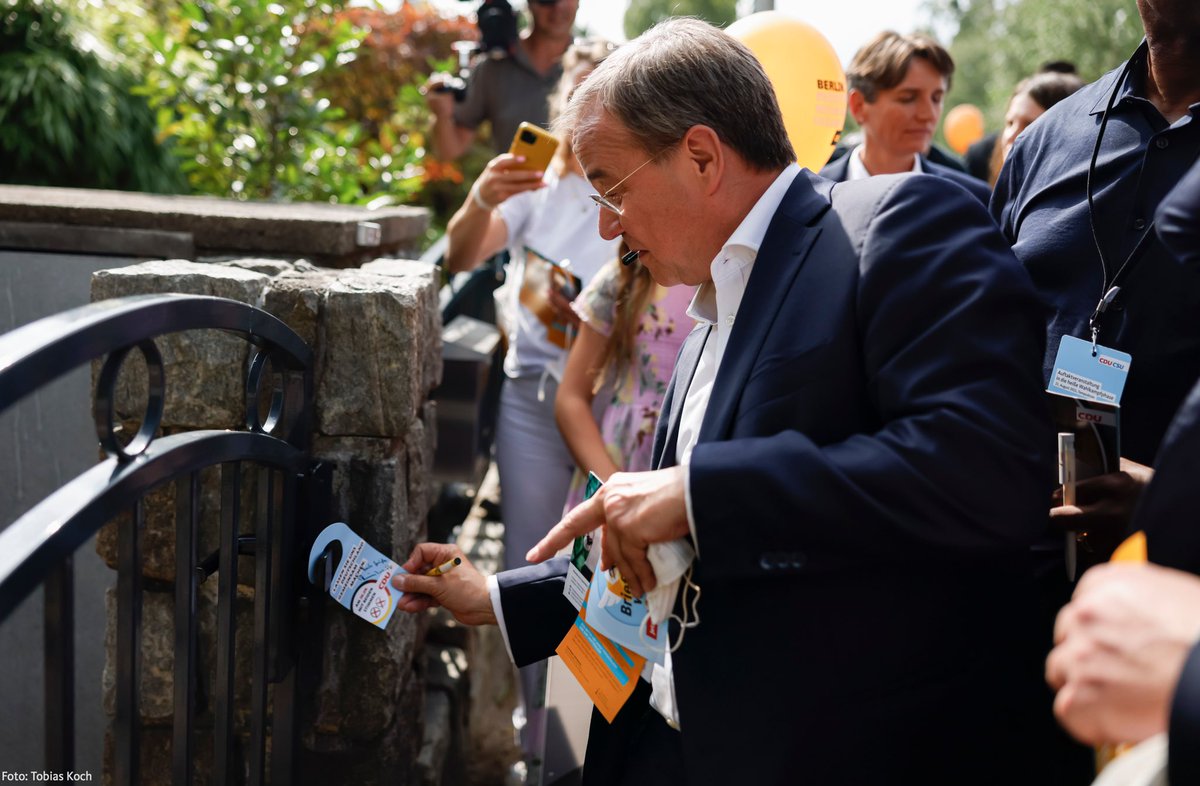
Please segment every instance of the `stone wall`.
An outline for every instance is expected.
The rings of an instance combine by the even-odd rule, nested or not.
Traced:
[[[405,260],[376,260],[356,269],[331,270],[297,262],[240,259],[210,265],[184,261],[155,261],[94,274],[92,300],[144,293],[175,292],[221,296],[261,306],[293,327],[315,351],[314,458],[333,467],[333,520],[344,520],[381,551],[403,557],[423,535],[434,494],[430,478],[435,444],[434,405],[427,400],[441,374],[441,327],[437,304],[437,272],[432,266]],[[447,701],[465,686],[446,688],[446,664],[454,665],[458,656],[441,643],[425,645],[427,619],[400,614],[383,632],[327,603],[322,635],[322,666],[311,714],[301,731],[300,774],[304,783],[442,783],[452,747],[448,735],[431,728],[462,708]],[[143,537],[145,589],[141,702],[143,783],[170,783],[170,729],[172,709],[174,490],[168,486],[147,498]],[[214,331],[198,331],[157,341],[164,359],[168,395],[162,425],[164,434],[199,428],[240,428],[248,343]],[[236,684],[248,692],[253,558],[241,557]],[[215,470],[201,478],[201,555],[216,546],[219,479]],[[201,682],[211,684],[215,578],[201,586]],[[123,372],[116,404],[119,416],[137,419],[144,390],[135,363]],[[113,715],[115,603],[109,602],[105,709]],[[116,565],[115,521],[99,537],[96,550],[111,567]],[[212,720],[200,713],[196,763],[203,769],[211,757],[204,735]]]
[[[352,205],[244,201],[211,197],[173,196],[100,190],[0,185],[0,244],[13,248],[82,253],[120,254],[155,259],[168,254],[186,258],[257,254],[287,259],[304,257],[329,267],[353,267],[376,257],[415,254],[429,223],[429,211],[419,207],[397,206],[370,210]]]

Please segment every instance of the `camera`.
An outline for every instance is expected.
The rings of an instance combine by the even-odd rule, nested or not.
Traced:
[[[518,38],[516,16],[508,0],[483,0],[477,11],[477,26],[480,32],[480,41],[458,41],[452,45],[458,56],[459,63],[458,74],[445,80],[434,89],[440,93],[451,93],[458,102],[465,100],[467,80],[469,76],[472,56],[477,52],[493,58],[504,58],[513,54]],[[539,2],[557,2],[557,0],[535,0]]]
[[[458,56],[458,74],[448,78],[434,88],[435,92],[452,94],[456,102],[461,102],[465,100],[467,79],[469,75],[471,58],[477,47],[474,41],[455,41],[452,46]]]
[[[512,56],[518,37],[516,16],[508,0],[484,0],[477,10],[477,23],[481,36],[479,50],[491,57]]]
[[[505,57],[513,54],[518,38],[517,19],[509,0],[482,0],[476,12],[478,27],[481,39],[477,49],[491,57]],[[554,5],[560,0],[528,0],[536,5]]]

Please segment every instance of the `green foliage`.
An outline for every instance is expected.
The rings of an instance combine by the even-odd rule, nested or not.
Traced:
[[[346,21],[325,23],[339,8],[316,0],[196,0],[171,9],[169,26],[146,33],[143,40],[150,56],[141,92],[156,110],[160,138],[170,140],[193,193],[256,199],[351,202],[370,198],[383,173],[367,169],[358,149],[365,146],[358,123],[343,122],[343,113],[314,88],[323,72],[351,62],[364,32]],[[322,36],[303,34],[312,25],[323,25]]]
[[[0,161],[0,182],[77,187],[92,187],[169,192],[180,190],[181,183],[176,166],[155,141],[154,116],[144,100],[130,93],[136,78],[82,23],[77,13],[82,6],[51,0],[0,0]]]
[[[156,109],[160,138],[170,141],[194,193],[241,198],[362,204],[427,203],[443,182],[460,189],[463,178],[457,167],[440,165],[426,154],[425,142],[430,116],[418,88],[430,71],[433,55],[451,55],[450,42],[475,34],[472,24],[458,17],[444,18],[433,10],[405,5],[392,14],[376,8],[344,8],[345,0],[192,0],[165,8],[167,25],[130,35],[129,48],[144,50],[145,80],[140,90]]]
[[[431,118],[418,88],[434,67],[449,71],[455,65],[451,42],[476,36],[474,24],[464,16],[444,15],[428,4],[406,3],[390,14],[377,7],[344,8],[343,0],[0,0],[0,181],[72,186],[89,185],[243,198],[371,204],[412,203],[432,207],[436,227],[462,202],[468,182],[491,156],[482,148],[460,165],[440,163],[425,155]]]
[[[973,103],[983,111],[990,127],[998,128],[1015,84],[1048,60],[1072,60],[1086,83],[1117,66],[1133,52],[1144,34],[1132,0],[930,0],[927,6],[936,20],[958,28],[950,48],[957,65],[953,88],[946,104]]]
[[[660,21],[673,16],[695,16],[723,28],[737,19],[736,0],[632,0],[624,16],[624,29],[627,37],[632,39]]]
[[[347,117],[361,123],[369,146],[378,143],[376,151],[368,157],[368,164],[376,169],[384,156],[404,160],[421,178],[402,181],[408,186],[404,194],[388,191],[392,199],[414,202],[433,210],[429,240],[438,238],[449,218],[465,198],[469,183],[491,157],[490,147],[479,138],[471,153],[457,163],[439,162],[426,153],[426,143],[433,121],[419,89],[433,70],[452,72],[459,68],[452,45],[457,41],[474,40],[479,36],[476,26],[466,17],[440,14],[428,5],[407,3],[392,13],[372,7],[349,7],[336,18],[347,19],[357,27],[368,30],[357,51],[355,60],[346,66],[323,73],[319,87]],[[397,149],[408,151],[397,156]]]

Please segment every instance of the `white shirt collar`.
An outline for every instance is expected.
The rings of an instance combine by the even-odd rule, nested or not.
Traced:
[[[718,318],[717,293],[726,289],[725,283],[735,276],[742,281],[736,299],[739,304],[744,286],[772,219],[795,178],[800,172],[800,167],[793,162],[782,171],[750,210],[722,247],[710,265],[711,280],[699,286],[687,311],[688,315],[700,322],[716,322]]]
[[[871,176],[861,159],[861,155],[863,146],[859,145],[851,151],[848,163],[847,178],[849,181],[864,179]],[[914,161],[911,172],[919,174],[923,172],[920,155],[914,155]]]

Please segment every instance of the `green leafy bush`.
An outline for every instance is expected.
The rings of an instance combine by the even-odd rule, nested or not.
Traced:
[[[462,182],[461,172],[426,159],[425,136],[430,118],[416,87],[425,80],[431,55],[474,31],[464,18],[442,18],[436,11],[405,6],[391,14],[372,8],[343,8],[344,0],[191,0],[167,9],[167,25],[138,34],[132,48],[145,52],[144,82],[137,90],[156,109],[160,140],[170,142],[193,193],[242,198],[370,204],[419,203],[439,182]]]
[[[145,100],[130,93],[136,79],[104,45],[86,29],[68,4],[46,0],[0,0],[0,182],[39,185],[110,188],[162,192],[176,192],[183,186],[176,165],[155,140],[155,119]]]
[[[338,8],[313,0],[200,0],[181,3],[171,11],[169,25],[143,35],[149,56],[143,85],[135,91],[145,96],[156,111],[160,140],[170,141],[192,192],[239,198],[348,202],[359,201],[364,191],[363,165],[357,154],[361,130],[313,88],[322,72],[351,61],[363,32],[346,23],[331,25],[325,38],[302,34],[313,19],[331,16]]]

